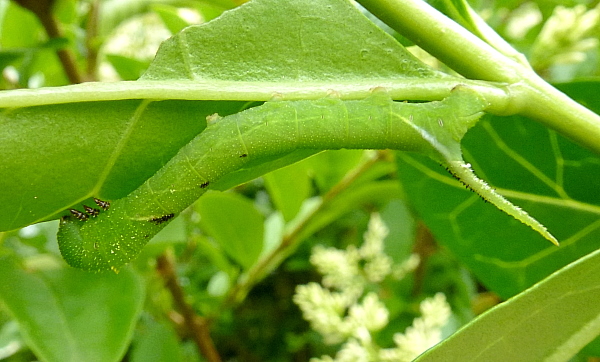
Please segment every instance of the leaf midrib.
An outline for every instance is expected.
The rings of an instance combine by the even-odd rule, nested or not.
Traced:
[[[435,79],[409,78],[363,78],[347,80],[302,82],[293,81],[274,82],[210,80],[146,81],[94,82],[58,87],[51,87],[35,89],[20,89],[0,92],[0,108],[13,108],[57,104],[138,99],[167,100],[211,100],[256,101],[282,100],[319,99],[334,95],[344,100],[363,99],[371,95],[375,88],[384,88],[394,100],[412,100],[427,101],[440,100],[448,96],[456,85],[463,84],[475,90],[492,103],[490,111],[501,111],[510,99],[509,93],[502,85],[479,81],[453,78]]]

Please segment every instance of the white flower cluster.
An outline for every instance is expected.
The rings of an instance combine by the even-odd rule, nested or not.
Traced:
[[[585,5],[578,5],[572,8],[566,8],[562,6],[557,6],[551,16],[544,25],[532,48],[530,60],[535,69],[545,69],[553,64],[570,64],[582,62],[586,59],[586,52],[598,46],[598,36],[600,28],[599,22],[600,18],[600,5],[587,11]]]
[[[392,273],[393,262],[391,258],[384,253],[384,245],[383,241],[389,232],[378,214],[373,214],[370,220],[368,229],[364,236],[364,243],[359,249],[351,245],[345,250],[318,246],[314,248],[310,261],[324,277],[322,284],[326,287],[346,291],[351,291],[360,295],[365,285],[369,283],[379,283],[387,276]],[[413,260],[411,266],[416,267]],[[405,265],[397,269],[406,268]]]
[[[297,287],[294,302],[299,305],[303,312],[304,318],[310,322],[313,329],[323,335],[325,342],[329,344],[340,343],[350,338],[370,343],[370,332],[378,331],[388,324],[388,312],[375,293],[369,293],[360,304],[356,297],[340,292],[332,292],[323,288],[318,283],[309,283],[309,284]]]
[[[415,319],[412,326],[407,328],[405,334],[397,333],[393,336],[396,348],[381,350],[379,354],[381,361],[397,361],[395,362],[411,361],[428,349],[439,343],[442,339],[441,329],[448,321],[451,315],[451,310],[446,301],[445,295],[441,293],[437,293],[434,297],[426,299],[420,304],[420,309],[422,317]]]
[[[310,322],[311,328],[322,335],[327,344],[344,343],[334,358],[325,355],[319,359],[313,358],[311,362],[344,361],[396,361],[411,360],[441,340],[441,327],[445,325],[450,316],[450,309],[442,293],[424,301],[420,305],[422,317],[415,320],[412,327],[408,328],[405,334],[397,333],[394,337],[396,348],[381,349],[373,340],[372,334],[382,329],[388,324],[389,312],[376,293],[370,292],[363,296],[367,285],[379,283],[389,276],[397,278],[401,278],[415,269],[419,262],[418,255],[413,255],[401,265],[395,265],[390,257],[384,253],[384,240],[389,232],[378,214],[372,214],[368,230],[364,236],[364,244],[359,248],[351,246],[344,250],[316,246],[313,251],[311,262],[323,276],[322,286],[317,283],[311,283],[297,287],[294,302],[299,305],[305,319]]]

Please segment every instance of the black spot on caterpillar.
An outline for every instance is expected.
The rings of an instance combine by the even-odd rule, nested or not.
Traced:
[[[171,219],[175,216],[174,213],[171,213],[157,218],[153,218],[148,221],[155,224],[160,224],[165,222]]]
[[[506,200],[478,178],[462,160],[459,141],[467,131],[482,115],[488,103],[472,91],[461,86],[443,101],[420,103],[393,102],[385,93],[376,93],[364,100],[344,101],[332,98],[307,101],[284,101],[270,102],[221,119],[208,127],[185,146],[158,172],[126,197],[112,201],[111,213],[103,213],[85,223],[76,223],[68,220],[59,227],[58,239],[61,252],[69,265],[91,271],[116,270],[137,256],[148,240],[162,229],[168,220],[191,204],[207,190],[207,180],[215,181],[245,166],[247,162],[241,159],[251,153],[256,160],[282,157],[299,149],[320,150],[345,148],[352,149],[392,149],[421,152],[447,166],[453,174],[497,207],[521,220],[547,237],[552,237],[538,222]],[[108,202],[94,200],[99,206],[108,208]],[[156,217],[166,210],[172,210],[172,214]],[[437,121],[444,118],[443,128]]]
[[[239,156],[240,158],[244,158],[248,156],[248,155],[244,153]]]
[[[88,214],[93,217],[99,216],[100,210],[84,205],[83,206],[83,207]]]
[[[81,221],[85,221],[88,220],[89,216],[85,213],[74,209],[69,209],[70,213],[76,218]]]
[[[94,198],[94,202],[105,211],[109,209],[110,207],[110,202],[101,200],[96,198]]]
[[[205,188],[209,186],[209,181],[207,181],[203,182],[201,185],[200,183],[200,188]]]

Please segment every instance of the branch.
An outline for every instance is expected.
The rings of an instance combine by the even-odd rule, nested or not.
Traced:
[[[162,278],[165,280],[165,285],[170,292],[177,308],[182,314],[184,320],[184,324],[192,336],[201,354],[208,362],[221,362],[221,359],[215,347],[209,332],[208,326],[205,319],[197,315],[189,304],[185,300],[185,296],[183,291],[178,283],[171,257],[166,254],[157,257],[157,270]]]
[[[96,79],[96,72],[98,57],[98,49],[99,43],[98,36],[98,32],[99,10],[100,6],[98,0],[93,0],[90,4],[90,9],[88,15],[88,19],[86,29],[86,41],[87,57],[86,76],[87,80],[91,81]]]
[[[386,158],[389,152],[385,151],[378,151],[376,157],[369,158],[350,171],[335,185],[323,196],[320,204],[292,229],[286,232],[279,246],[274,250],[263,258],[255,265],[251,268],[246,276],[242,278],[229,293],[222,305],[222,308],[229,308],[242,302],[250,290],[267,275],[276,268],[290,255],[296,250],[299,245],[308,235],[306,235],[306,229],[310,226],[313,219],[327,208],[335,199],[339,195],[348,188],[362,175],[370,169],[378,162]]]
[[[431,232],[423,222],[419,221],[416,226],[415,242],[413,248],[413,253],[416,253],[419,257],[420,261],[414,273],[414,283],[412,293],[413,296],[421,295],[423,289],[429,258],[437,252],[438,247],[434,237]]]
[[[24,8],[34,13],[40,21],[50,39],[59,38],[63,37],[56,20],[53,15],[52,8],[55,0],[13,0],[18,4]],[[83,79],[79,73],[74,56],[68,49],[63,48],[56,51],[57,55],[70,82],[74,84],[83,82]]]

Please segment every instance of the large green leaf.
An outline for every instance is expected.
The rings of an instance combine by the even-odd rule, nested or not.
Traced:
[[[367,19],[348,1],[299,1],[255,0],[228,12],[208,24],[186,28],[174,37],[164,42],[143,80],[183,79],[194,80],[222,80],[274,82],[301,82],[331,80],[440,77],[442,73],[436,72],[416,59],[393,38],[389,36]]]
[[[113,273],[92,274],[73,269],[64,269],[33,271],[24,270],[8,257],[0,258],[0,299],[18,323],[22,334],[30,347],[41,360],[46,362],[93,361],[103,362],[118,361],[122,359],[131,338],[144,301],[144,288],[136,275],[129,270],[123,270],[118,276]]]
[[[204,230],[217,241],[223,250],[234,260],[247,269],[251,267],[258,258],[261,252],[263,244],[263,230],[264,218],[253,205],[251,201],[239,195],[231,193],[221,193],[215,192],[206,194],[197,204],[196,209],[201,218],[200,222]]]
[[[165,163],[186,143],[205,127],[205,117],[217,108],[224,110],[229,107],[229,113],[239,110],[239,104],[220,102],[200,102],[178,101],[153,102],[130,100],[110,102],[76,103],[5,110],[0,119],[3,131],[0,135],[0,154],[4,155],[0,168],[0,183],[3,190],[11,191],[0,193],[0,230],[8,230],[55,217],[68,206],[82,202],[92,206],[94,201],[84,200],[94,197],[109,199],[119,198],[129,193]]]
[[[565,267],[526,291],[487,312],[443,342],[417,359],[418,362],[433,361],[484,361],[488,362],[501,361],[567,361],[600,333],[600,250],[595,252]]]
[[[494,117],[473,128],[464,139],[465,158],[472,163],[477,173],[514,202],[520,205],[549,228],[561,243],[560,247],[551,246],[541,237],[463,188],[434,163],[412,154],[398,154],[399,174],[413,206],[431,229],[439,241],[450,249],[491,289],[505,298],[516,294],[570,262],[600,247],[600,192],[600,159],[595,155],[537,124],[521,117]],[[579,101],[600,112],[600,104],[595,96],[599,83],[585,83],[565,86]]]
[[[189,85],[204,81],[228,81],[230,88],[245,90],[250,100],[254,91],[267,81],[289,89],[300,83],[336,81],[338,85],[360,80],[372,82],[367,89],[379,85],[382,80],[390,79],[449,78],[430,69],[411,56],[403,47],[368,20],[350,2],[338,0],[281,2],[276,0],[256,0],[229,12],[209,23],[188,28],[163,44],[150,68],[139,82],[109,84],[86,84],[69,88],[15,91],[3,93],[0,106],[48,104],[23,108],[5,108],[0,115],[0,152],[3,156],[0,172],[0,189],[12,191],[0,195],[0,230],[9,230],[65,214],[68,207],[81,208],[81,203],[89,203],[91,197],[114,199],[126,195],[162,166],[176,151],[204,128],[206,115],[214,113],[225,115],[241,110],[241,103],[211,102],[155,101],[162,99],[232,99],[230,92],[206,85],[203,93]],[[176,93],[155,81],[169,81]],[[90,102],[97,99],[121,99],[120,101]],[[128,89],[144,89],[146,93],[128,92]],[[247,180],[236,177],[234,184]]]

